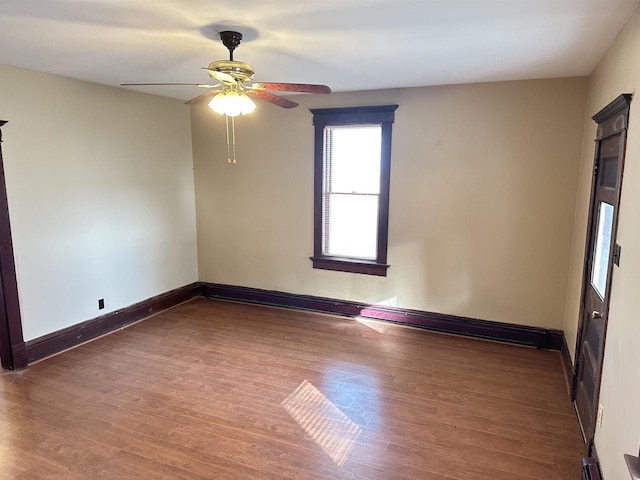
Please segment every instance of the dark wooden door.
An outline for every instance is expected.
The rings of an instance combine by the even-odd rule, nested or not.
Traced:
[[[626,138],[630,96],[623,95],[594,117],[598,124],[589,224],[587,235],[581,311],[581,326],[578,338],[576,363],[575,396],[576,407],[586,442],[590,445],[595,432],[608,314],[608,307],[612,284],[613,264],[619,261],[620,250],[615,243]]]

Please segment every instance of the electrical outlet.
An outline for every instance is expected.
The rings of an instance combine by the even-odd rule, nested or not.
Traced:
[[[602,425],[603,412],[603,408],[602,404],[599,404],[598,406],[596,422],[597,423],[597,427],[600,428]]]
[[[104,309],[105,305],[104,303],[104,299],[99,299],[98,302],[98,308],[99,310]]]

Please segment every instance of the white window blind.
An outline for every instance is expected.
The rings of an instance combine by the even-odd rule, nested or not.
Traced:
[[[326,126],[324,130],[324,144],[323,215],[323,255],[330,256],[375,260],[377,256],[378,209],[379,209],[382,125],[366,124],[362,125]]]

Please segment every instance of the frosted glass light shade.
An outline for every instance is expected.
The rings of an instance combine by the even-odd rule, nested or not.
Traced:
[[[244,93],[233,91],[222,91],[212,98],[208,105],[211,109],[220,114],[225,114],[233,117],[242,114],[244,115],[251,112],[255,109],[255,103]]]

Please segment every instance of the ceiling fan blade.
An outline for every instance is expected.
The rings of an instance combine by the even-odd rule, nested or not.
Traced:
[[[248,88],[258,90],[280,91],[293,92],[308,93],[327,94],[331,93],[331,88],[325,85],[292,83],[272,82],[259,82],[248,86]]]
[[[220,82],[227,84],[235,84],[237,83],[234,77],[229,74],[216,70],[206,67],[202,67],[202,69],[206,70],[211,76]]]
[[[201,88],[215,88],[220,84],[213,85],[209,84],[195,83],[189,83],[171,82],[169,83],[121,83],[120,86],[165,86],[169,85],[169,86],[173,85],[186,86],[195,86]]]
[[[219,90],[209,90],[185,102],[185,104],[192,104],[204,102],[208,101],[218,93],[221,91]]]
[[[258,99],[266,101],[283,108],[293,108],[298,106],[299,104],[286,98],[275,95],[263,90],[247,90],[246,93]]]

